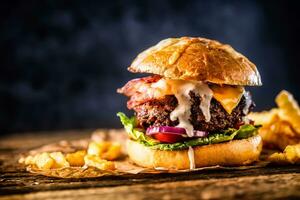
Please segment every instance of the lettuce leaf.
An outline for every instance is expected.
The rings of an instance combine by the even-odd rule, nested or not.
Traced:
[[[130,118],[127,117],[124,113],[120,112],[118,112],[117,115],[120,119],[125,129],[125,130],[131,139],[135,139],[134,140],[146,143],[151,146],[159,143],[159,141],[152,138],[144,134],[143,130],[136,128],[137,124],[136,119],[134,116]]]
[[[214,133],[210,133],[207,137],[202,138],[190,139],[185,141],[173,143],[160,143],[159,141],[152,138],[144,134],[143,130],[137,129],[136,126],[137,125],[135,117],[128,118],[124,113],[119,112],[116,116],[119,116],[122,123],[124,127],[130,138],[139,142],[150,148],[154,149],[163,150],[177,150],[186,149],[191,146],[200,146],[204,145],[220,143],[230,141],[234,139],[243,139],[248,138],[257,134],[257,131],[260,126],[254,126],[249,124],[241,126],[238,130],[233,128],[218,132]]]
[[[210,133],[207,137],[201,138],[192,139],[180,142],[168,144],[164,143],[162,143],[155,145],[150,146],[145,144],[145,145],[150,147],[154,149],[165,150],[176,150],[185,149],[191,146],[200,146],[204,145],[220,143],[230,141],[234,139],[245,139],[253,136],[257,134],[257,129],[258,131],[259,126],[247,125],[242,125],[239,130],[233,129],[229,129],[225,131],[218,133]]]

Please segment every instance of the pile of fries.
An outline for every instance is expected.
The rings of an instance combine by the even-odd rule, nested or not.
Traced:
[[[33,155],[30,155],[26,157],[22,157],[19,159],[19,163],[34,166],[41,170],[57,169],[61,168],[72,167],[89,167],[89,166],[97,168],[101,170],[115,170],[115,165],[113,161],[119,158],[121,154],[121,146],[119,143],[103,141],[99,142],[92,141],[90,142],[87,150],[81,150],[71,153],[64,154],[61,152],[44,152]]]
[[[263,139],[264,144],[264,148],[275,148],[280,149],[285,151],[282,153],[276,153],[270,156],[269,160],[273,162],[286,164],[284,163],[300,163],[300,109],[298,104],[291,94],[283,89],[277,96],[275,100],[278,107],[274,108],[269,111],[249,113],[248,118],[254,120],[256,124],[260,124],[263,125],[259,132]]]
[[[300,164],[300,144],[295,144],[297,145],[288,145],[285,149],[283,153],[273,153],[273,154],[269,156],[268,160],[274,163],[281,164]]]

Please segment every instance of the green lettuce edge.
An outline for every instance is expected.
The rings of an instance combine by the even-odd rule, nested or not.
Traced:
[[[123,113],[118,111],[117,115],[120,119],[126,131],[130,138],[141,143],[146,146],[152,149],[163,150],[169,150],[167,151],[187,149],[189,147],[200,146],[225,142],[230,141],[236,139],[245,139],[257,135],[257,131],[261,125],[253,125],[247,124],[242,126],[238,129],[230,128],[226,130],[214,133],[210,133],[207,137],[201,138],[192,139],[180,142],[172,143],[162,143],[148,136],[140,129],[136,128],[137,124],[136,118],[134,116],[130,118]]]

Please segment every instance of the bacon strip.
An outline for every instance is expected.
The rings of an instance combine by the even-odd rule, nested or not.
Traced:
[[[136,106],[146,102],[154,98],[155,90],[158,90],[156,89],[151,87],[151,84],[156,82],[160,80],[162,78],[161,77],[157,75],[152,75],[154,76],[150,76],[141,78],[134,79],[125,84],[123,87],[118,89],[117,92],[121,94],[123,94],[129,97],[130,97],[130,99],[127,103],[127,108],[131,109]]]
[[[118,89],[117,92],[121,94],[123,94],[129,97],[133,95],[137,92],[143,92],[150,87],[151,84],[156,82],[161,79],[161,77],[157,75],[153,75],[155,76],[150,76],[141,78],[137,78],[130,81],[126,83],[123,87]]]

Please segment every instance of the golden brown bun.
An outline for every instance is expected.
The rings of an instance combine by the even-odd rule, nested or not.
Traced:
[[[183,37],[179,38],[171,38],[163,40],[156,45],[140,53],[128,69],[130,72],[148,73],[157,74],[172,79],[176,79],[200,81],[219,84],[240,85],[244,85],[255,86],[262,85],[260,75],[256,68],[256,66],[245,57],[234,50],[231,46],[219,43],[218,41],[202,38]]]
[[[258,160],[262,147],[262,138],[258,135],[247,139],[235,140],[228,142],[194,147],[194,155],[195,163],[196,167],[204,167],[220,165],[221,166],[236,166],[249,164],[253,162]],[[127,144],[127,149],[130,159],[138,165],[145,167],[152,168],[158,168],[160,167],[170,169],[189,169],[190,164],[188,156],[188,150],[167,151],[155,150],[149,148],[137,142],[128,139]]]

